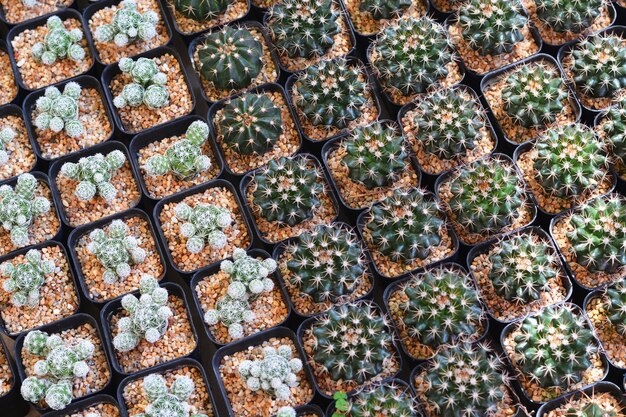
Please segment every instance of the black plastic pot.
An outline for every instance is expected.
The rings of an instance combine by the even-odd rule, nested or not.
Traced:
[[[81,24],[81,30],[83,26],[83,19],[80,13],[73,9],[67,8],[59,12],[43,16],[18,25],[11,29],[7,35],[7,46],[15,78],[19,86],[25,91],[32,92],[38,88],[30,88],[25,85],[20,74],[17,63],[15,59],[15,53],[12,46],[12,40],[19,34],[26,30],[31,30],[41,26],[45,26],[48,18],[53,15],[58,16],[61,20],[74,19],[78,20]],[[92,70],[95,62],[93,45],[87,40],[87,56],[92,56],[92,64],[87,71],[64,80],[62,82],[70,81],[80,75],[89,74]]]
[[[17,82],[13,66],[11,66],[11,74],[13,75],[16,88],[16,95],[8,102],[3,105],[14,104],[19,105],[20,98],[20,87],[18,82],[17,84]],[[0,38],[0,51],[2,51],[6,53],[10,56],[10,52],[9,54],[7,44],[4,39]]]
[[[318,405],[310,404],[308,405],[301,406],[296,408],[297,417],[301,417],[313,415],[316,417],[324,417],[325,415],[321,408]]]
[[[140,164],[139,159],[139,151],[152,143],[157,142],[175,136],[184,135],[190,124],[195,121],[205,121],[201,116],[192,115],[183,117],[165,125],[161,125],[152,130],[143,132],[135,136],[132,140],[129,147],[130,158],[135,174],[144,196],[150,201],[155,203],[162,199],[152,195],[145,184],[143,169]],[[207,141],[214,156],[211,161],[211,165],[218,165],[218,171],[214,179],[220,177],[223,171],[225,165],[221,153],[218,152],[218,148],[213,140],[209,137]]]
[[[285,327],[276,327],[247,337],[221,348],[214,354],[211,364],[218,383],[219,390],[223,399],[224,399],[228,415],[234,416],[230,399],[224,386],[220,371],[221,363],[225,356],[233,355],[234,353],[246,350],[250,347],[261,345],[263,342],[272,338],[287,338],[291,340],[295,348],[294,355],[300,358],[303,365],[303,369],[306,379],[313,391],[313,397],[316,391],[315,379],[306,359],[306,355],[299,341],[293,331]]]
[[[123,134],[131,136],[141,133],[154,132],[155,128],[166,125],[182,117],[193,113],[196,106],[195,94],[189,81],[188,67],[182,59],[180,54],[175,50],[167,46],[163,46],[148,51],[135,56],[135,59],[142,57],[151,59],[168,54],[172,55],[177,61],[179,65],[181,74],[184,78],[191,98],[192,104],[190,111],[185,115],[176,118],[150,127],[139,131],[131,131],[126,129],[123,124],[118,111],[113,103],[114,98],[110,88],[110,83],[115,76],[121,73],[118,64],[113,64],[106,66],[101,75],[101,83],[107,99],[108,104],[111,110],[116,126]]]
[[[15,23],[12,23],[7,20],[5,13],[1,4],[0,5],[0,21],[10,27],[27,23],[45,17],[47,17],[60,11],[76,7],[76,2],[75,0],[70,3],[70,6],[61,6],[54,12],[44,14],[40,16]],[[14,1],[20,1],[16,0]]]
[[[595,291],[588,293],[584,300],[582,304],[582,309],[584,314],[588,321],[591,325],[592,329],[596,330],[591,323],[592,323],[587,312],[588,307],[591,302],[592,301],[603,296],[604,292],[603,290],[595,290]],[[605,353],[607,361],[614,367],[621,372],[626,371],[626,367],[622,367],[617,365],[609,358],[608,354]],[[601,346],[603,346],[602,341],[598,338]]]
[[[22,417],[28,412],[28,406],[21,396],[20,391],[22,377],[18,371],[16,363],[5,343],[2,337],[0,337],[0,354],[5,356],[9,369],[12,375],[12,385],[8,392],[0,397],[0,407],[2,407],[3,416],[10,417]]]
[[[600,381],[585,388],[556,398],[546,403],[540,407],[537,413],[537,417],[545,417],[552,411],[564,405],[571,399],[575,399],[579,397],[590,397],[594,394],[601,393],[605,393],[609,394],[617,399],[622,408],[626,408],[626,401],[618,386],[610,382]]]
[[[626,194],[626,188],[622,188],[625,180],[626,182],[626,174],[622,173],[621,176],[618,170],[618,164],[615,163],[615,161],[611,161],[612,168],[617,180],[615,191],[616,191],[622,194]],[[610,107],[596,115],[593,122],[593,128],[596,132],[600,132],[600,129],[603,122],[608,116],[608,112],[611,107]]]
[[[86,324],[90,325],[95,329],[104,354],[107,367],[111,370],[111,363],[108,352],[104,344],[104,340],[102,337],[101,331],[95,319],[89,315],[84,313],[79,313],[46,326],[42,326],[39,330],[52,334],[59,333],[69,329],[73,329]],[[21,353],[26,333],[23,333],[16,341],[14,351],[19,374],[22,381],[27,377],[25,369],[22,362]],[[72,405],[78,400],[85,399],[99,393],[106,392],[109,388],[113,379],[111,374],[107,383],[101,390],[92,392],[82,397],[72,399]],[[40,414],[50,409],[42,407],[37,404],[31,404]]]
[[[32,113],[36,107],[36,101],[45,94],[45,89],[41,89],[28,94],[24,101],[23,106],[24,121],[36,155],[39,160],[49,162],[59,158],[48,158],[43,156],[38,142],[36,139],[37,135],[33,120]],[[112,138],[114,133],[114,125],[113,118],[105,97],[102,87],[96,78],[86,75],[82,75],[69,80],[67,80],[54,85],[62,91],[66,84],[71,81],[76,82],[84,88],[94,88],[99,94],[111,128],[110,134],[102,143],[106,142]],[[79,150],[62,156],[72,155],[83,150]]]
[[[49,171],[51,187],[53,196],[59,207],[63,206],[60,202],[63,200],[59,189],[56,183],[56,178],[60,175],[61,167],[68,162],[77,163],[81,158],[91,156],[98,153],[107,154],[114,150],[119,150],[123,152],[130,164],[130,157],[127,148],[120,142],[110,140],[108,141],[71,154],[58,159],[51,165]],[[70,228],[75,228],[84,225],[73,225],[68,218],[64,208],[59,211],[59,216],[64,224]],[[139,182],[131,166],[131,172],[137,187]],[[100,220],[109,219],[118,213],[115,213],[101,218]],[[136,202],[132,203],[130,208],[133,208],[139,204],[140,198]]]
[[[103,394],[99,394],[74,402],[66,408],[62,410],[45,413],[42,417],[67,417],[77,413],[77,414],[83,412],[91,407],[101,404],[110,404],[119,410],[119,406],[115,398],[109,395]]]
[[[412,386],[403,380],[398,378],[394,378],[386,382],[391,383],[403,388],[410,396],[414,398],[416,404],[417,404],[417,400]],[[328,406],[325,414],[326,417],[331,417],[336,410],[335,404],[333,400]],[[358,392],[354,392],[351,396],[353,398]],[[374,386],[382,385],[379,383],[375,383]],[[348,414],[345,416],[350,417],[350,415]],[[415,415],[421,415],[420,413]]]
[[[358,31],[353,21],[352,17],[346,4],[345,5],[345,0],[341,1],[342,10],[345,16],[351,30],[357,36],[371,40],[379,33],[383,30],[382,27],[380,31],[371,33],[363,33]],[[415,4],[420,3],[424,9],[423,16],[428,16],[431,9],[431,4],[426,0],[413,0]],[[388,19],[387,18],[387,22],[392,21],[399,18],[404,18],[404,16],[409,14],[402,13],[399,17]],[[436,11],[438,10],[432,4],[433,9]],[[384,23],[382,26],[385,27]]]
[[[37,165],[39,158],[37,151],[37,146],[36,142],[33,137],[28,126],[28,123],[24,117],[21,108],[14,104],[8,104],[0,107],[0,119],[1,119],[7,116],[16,116],[22,119],[26,128],[26,133],[28,137],[30,145],[33,151],[34,157],[34,162],[29,172],[35,169]],[[7,179],[14,178],[16,176],[8,178]],[[0,130],[2,127],[0,125]]]

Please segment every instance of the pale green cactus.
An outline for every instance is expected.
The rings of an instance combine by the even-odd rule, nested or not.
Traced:
[[[117,191],[111,181],[115,173],[123,166],[126,161],[126,156],[121,150],[115,150],[104,156],[101,152],[91,156],[80,158],[78,163],[68,162],[62,165],[60,172],[61,175],[78,182],[74,192],[77,198],[82,201],[91,201],[97,194],[107,202],[111,202],[117,196]]]
[[[45,282],[45,276],[54,272],[55,266],[53,260],[43,260],[41,252],[35,249],[31,249],[24,255],[25,261],[15,265],[8,261],[4,262],[0,267],[0,273],[8,279],[3,284],[3,289],[7,292],[11,294],[11,303],[17,307],[25,307],[32,308],[38,305],[40,300],[40,289]]]
[[[224,231],[233,221],[231,212],[227,209],[210,204],[198,204],[192,207],[185,203],[178,203],[174,208],[175,214],[178,219],[183,221],[180,226],[180,232],[183,237],[187,238],[186,247],[189,252],[193,254],[201,252],[207,244],[212,247],[218,249],[223,248],[227,242],[227,236]]]
[[[69,136],[73,138],[80,137],[84,131],[83,125],[79,119],[79,106],[78,101],[82,90],[79,84],[75,82],[68,82],[64,88],[63,93],[56,87],[50,87],[46,88],[44,95],[38,98],[36,102],[36,111],[37,115],[33,123],[38,130],[50,130],[55,133],[63,131]]]
[[[137,4],[135,0],[125,0],[120,3],[121,7],[117,10],[110,24],[104,24],[96,28],[94,35],[95,39],[100,42],[109,42],[113,41],[117,46],[122,47],[134,42],[141,41],[148,41],[157,36],[156,25],[159,19],[159,15],[154,11],[147,11],[141,14],[137,9]]]
[[[288,400],[291,396],[291,388],[299,386],[299,381],[296,374],[301,371],[303,367],[302,361],[298,358],[293,358],[292,348],[287,345],[281,345],[276,348],[269,346],[263,348],[263,359],[252,360],[245,360],[241,362],[238,368],[239,375],[245,382],[247,388],[254,392],[261,390],[267,393],[277,400],[280,401]]]
[[[58,16],[51,16],[47,21],[47,26],[48,30],[43,42],[38,42],[34,44],[31,50],[31,54],[35,60],[46,65],[52,65],[57,61],[63,59],[68,58],[74,61],[82,61],[85,57],[85,51],[79,43],[83,38],[83,33],[81,29],[77,28],[68,30]]]
[[[10,127],[5,127],[0,130],[0,166],[6,164],[9,159],[9,155],[7,151],[7,144],[14,140],[17,135],[16,131]]]
[[[142,57],[135,60],[128,58],[122,58],[119,63],[119,67],[122,72],[131,75],[132,82],[124,86],[121,93],[113,99],[113,103],[116,108],[135,107],[145,104],[150,109],[158,109],[164,107],[169,104],[169,91],[166,86],[167,80],[166,73],[160,72],[156,62],[152,59]]]
[[[195,389],[195,385],[192,379],[186,375],[178,375],[168,390],[167,384],[165,378],[158,374],[150,374],[144,378],[142,386],[149,403],[146,407],[144,413],[134,415],[133,417],[208,417],[204,414],[196,413],[191,413],[191,406],[187,401],[193,393]]]

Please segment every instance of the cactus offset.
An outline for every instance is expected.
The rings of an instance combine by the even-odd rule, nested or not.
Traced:
[[[79,119],[79,106],[78,102],[81,94],[81,86],[75,82],[67,82],[62,94],[57,87],[47,87],[44,94],[36,100],[36,111],[37,115],[33,122],[36,128],[40,130],[50,130],[55,133],[63,131],[70,137],[75,138],[79,137],[83,134],[84,130],[82,123]]]
[[[601,15],[602,11],[607,5],[605,0],[536,0],[536,13],[538,18],[551,29],[559,33],[572,33],[577,34],[582,32],[591,27],[596,19]]]
[[[159,20],[159,16],[156,12],[151,10],[141,13],[137,10],[137,4],[135,0],[125,0],[120,3],[120,8],[117,9],[110,24],[104,24],[96,28],[94,35],[95,39],[99,42],[109,42],[113,41],[118,47],[123,47],[131,43],[141,41],[145,42],[150,40],[157,36],[156,25]]]
[[[150,374],[143,379],[142,387],[144,393],[148,400],[148,404],[145,408],[144,413],[131,416],[134,417],[208,417],[204,414],[198,413],[191,413],[191,405],[187,402],[195,390],[195,385],[193,379],[186,375],[177,375],[168,390],[166,379],[158,374]]]
[[[13,128],[9,127],[5,127],[0,130],[0,166],[5,165],[9,160],[9,154],[7,150],[7,145],[16,138],[17,134]]]
[[[24,256],[25,262],[14,265],[9,260],[0,265],[0,273],[7,278],[3,284],[3,288],[6,292],[11,294],[11,303],[17,307],[25,307],[32,308],[38,305],[40,300],[40,289],[45,282],[46,275],[52,274],[55,270],[54,260],[43,260],[41,252],[35,249],[30,249]]]
[[[409,389],[393,382],[388,382],[366,386],[350,399],[348,409],[346,415],[352,417],[420,417],[418,406]]]
[[[64,26],[64,24],[58,16],[52,16],[47,19],[47,24],[48,31],[44,38],[44,42],[38,42],[34,44],[31,50],[31,54],[35,60],[46,65],[51,65],[62,59],[68,58],[74,61],[82,61],[85,57],[85,51],[79,43],[83,38],[83,33],[81,29],[77,28],[69,30]]]
[[[177,218],[183,221],[180,226],[180,232],[183,237],[187,238],[186,247],[189,252],[193,254],[201,252],[204,248],[206,244],[213,248],[219,249],[224,247],[227,242],[227,236],[224,230],[229,227],[233,221],[231,212],[227,209],[211,204],[196,204],[193,208],[185,203],[178,203],[174,208],[174,212]]]
[[[113,103],[116,108],[135,107],[139,106],[143,104],[150,109],[158,109],[169,105],[169,91],[166,85],[167,81],[167,74],[160,72],[155,60],[143,57],[139,57],[136,61],[130,58],[122,58],[118,64],[121,71],[131,77],[132,82],[124,86],[120,94],[114,97]]]
[[[106,202],[110,202],[116,197],[117,193],[115,186],[111,182],[115,173],[123,166],[126,161],[126,156],[121,150],[115,150],[104,156],[101,152],[91,156],[79,158],[78,163],[67,162],[62,165],[60,170],[60,174],[70,179],[79,182],[76,186],[74,194],[81,201],[90,201],[97,195],[103,198]]]
[[[225,13],[229,6],[233,4],[235,0],[173,0],[172,2],[174,7],[177,12],[188,18],[201,22],[209,21]]]
[[[362,0],[359,6],[359,10],[367,13],[372,16],[376,20],[389,19],[396,18],[402,15],[406,9],[407,9],[411,6],[412,2],[411,0],[394,0],[390,1],[386,0]]]
[[[291,347],[287,345],[281,345],[276,348],[268,346],[263,348],[263,359],[252,360],[245,360],[239,364],[238,371],[241,378],[244,379],[246,387],[254,392],[261,390],[265,392],[277,400],[280,401],[288,400],[291,396],[291,388],[297,387],[299,384],[297,373],[303,369],[303,362],[298,358],[293,358],[293,353]]]

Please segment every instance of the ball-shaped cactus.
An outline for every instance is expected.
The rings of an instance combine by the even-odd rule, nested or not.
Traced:
[[[79,84],[75,82],[69,82],[65,86],[62,94],[57,87],[47,87],[44,94],[36,100],[36,116],[33,123],[38,130],[50,130],[55,133],[63,131],[70,137],[75,138],[79,137],[85,132],[82,123],[79,119],[79,100],[81,92],[81,88]]]
[[[291,388],[299,386],[299,381],[297,373],[301,371],[303,367],[302,361],[298,358],[294,358],[291,347],[287,345],[281,345],[276,348],[268,346],[263,348],[263,359],[253,360],[246,360],[240,363],[238,368],[238,372],[240,376],[245,382],[247,388],[254,392],[255,391],[261,390],[267,393],[277,400],[281,401],[288,400],[291,396]]]
[[[171,384],[168,390],[167,382],[163,376],[159,374],[150,374],[143,379],[142,387],[148,402],[143,414],[138,414],[132,417],[208,417],[204,414],[196,413],[190,414],[191,406],[188,402],[195,390],[195,384],[192,378],[187,375],[178,375]]]
[[[220,15],[224,14],[230,5],[234,3],[234,0],[173,0],[172,2],[176,11],[186,17],[201,22],[208,21],[215,18]]]
[[[106,202],[111,202],[117,196],[117,191],[112,182],[114,174],[123,166],[126,161],[126,156],[121,150],[114,150],[105,156],[100,153],[85,157],[80,158],[78,163],[68,162],[64,163],[61,167],[60,174],[72,180],[78,182],[74,192],[75,196],[81,201],[89,201],[98,195]]]
[[[17,307],[25,307],[32,308],[38,305],[40,300],[40,288],[45,284],[46,275],[52,274],[55,270],[54,260],[43,260],[41,251],[34,249],[30,249],[24,256],[24,261],[18,264],[14,264],[9,261],[5,261],[0,267],[0,272],[6,279],[3,284],[3,288],[6,292],[11,294],[11,303]]]
[[[577,34],[582,32],[591,27],[596,19],[601,15],[603,9],[607,4],[605,0],[588,0],[584,1],[574,0],[537,0],[535,4],[537,17],[550,28],[556,32],[561,33],[572,33]]]
[[[617,98],[611,106],[606,112],[600,123],[599,128],[600,135],[605,137],[610,152],[610,156],[621,175],[626,167],[626,96]]]
[[[603,306],[605,310],[607,319],[608,321],[621,336],[626,336],[626,282],[623,281],[619,281],[606,289],[603,298]]]
[[[130,58],[122,58],[119,63],[119,67],[122,72],[130,75],[132,79],[131,83],[124,85],[121,93],[114,98],[113,103],[116,108],[124,108],[128,106],[135,107],[143,105],[153,110],[168,106],[170,95],[167,86],[167,77],[165,73],[159,71],[158,66],[154,60],[140,56],[136,61]]]
[[[46,65],[51,65],[62,59],[68,58],[74,61],[82,61],[85,57],[85,51],[79,43],[83,38],[83,33],[81,29],[77,28],[68,30],[58,16],[52,16],[48,18],[46,25],[48,30],[42,42],[38,42],[32,46],[31,53],[35,60]]]
[[[114,42],[116,46],[121,47],[127,46],[128,44],[141,41],[145,42],[149,41],[157,36],[156,24],[159,22],[159,16],[157,12],[150,10],[143,13],[139,12],[137,8],[137,4],[135,0],[125,0],[120,3],[120,7],[116,11],[110,24],[103,24],[97,27],[94,34],[94,38],[99,42]]]
[[[408,8],[412,5],[412,0],[394,0],[390,1],[386,0],[362,0],[359,6],[359,10],[367,13],[377,20],[397,18]]]
[[[347,415],[354,417],[368,417],[372,416],[389,417],[420,417],[418,404],[408,389],[394,382],[386,382],[369,385],[363,388],[349,400]]]
[[[196,204],[193,208],[185,203],[179,203],[174,207],[175,216],[182,222],[180,226],[180,232],[183,237],[187,239],[186,246],[187,250],[192,254],[196,254],[202,251],[207,243],[212,248],[220,249],[225,246],[228,238],[224,230],[230,226],[233,221],[231,212],[227,209],[211,204]]]

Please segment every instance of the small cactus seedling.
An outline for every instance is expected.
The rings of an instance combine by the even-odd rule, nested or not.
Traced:
[[[28,333],[24,340],[24,348],[29,354],[46,358],[36,362],[34,368],[34,376],[27,377],[23,382],[21,388],[22,397],[27,401],[34,403],[44,400],[49,407],[55,410],[64,409],[72,400],[72,388],[74,378],[85,378],[90,371],[89,365],[87,360],[91,358],[95,349],[93,343],[85,339],[76,339],[71,342],[67,342],[57,335],[49,335],[44,332],[36,330]]]
[[[37,180],[32,174],[21,174],[18,178],[15,187],[5,184],[0,187],[0,222],[3,228],[10,233],[11,242],[16,246],[24,246],[28,244],[29,240],[29,229],[35,218],[49,211],[51,207],[50,201],[46,198],[42,196],[35,196],[35,192],[37,187]]]
[[[297,79],[293,87],[296,107],[303,113],[305,118],[315,126],[323,126],[329,128],[345,129],[349,123],[359,118],[367,101],[366,93],[368,84],[361,78],[363,69],[356,65],[351,65],[344,57],[332,60],[323,60],[317,65],[308,67]]]
[[[62,59],[68,58],[74,61],[82,61],[85,57],[85,51],[79,43],[83,38],[83,33],[81,29],[77,28],[68,30],[58,16],[50,16],[47,21],[47,25],[48,31],[44,38],[44,41],[34,44],[31,50],[31,54],[35,60],[46,65],[51,65]]]
[[[16,131],[10,127],[5,127],[0,130],[0,165],[6,164],[9,160],[9,154],[7,151],[7,146],[10,142],[14,140],[17,135]]]
[[[152,59],[142,57],[135,60],[128,58],[122,58],[119,63],[119,68],[122,72],[131,75],[132,82],[124,86],[120,94],[114,98],[113,103],[116,108],[124,108],[128,106],[135,107],[145,104],[150,109],[158,109],[169,105],[169,91],[166,85],[167,81],[166,73],[160,72],[156,62]]]
[[[592,26],[596,18],[598,18],[606,6],[606,0],[588,0],[584,1],[574,0],[537,0],[535,4],[537,17],[550,28],[556,32],[561,33],[572,33],[577,34],[582,32]]]
[[[113,339],[114,348],[121,352],[127,352],[138,346],[142,339],[152,344],[157,342],[167,331],[173,312],[167,305],[168,299],[168,292],[165,288],[159,287],[158,281],[152,276],[144,275],[141,280],[139,288],[141,296],[139,298],[129,293],[122,298],[121,305],[128,315],[119,319],[117,325],[119,332]]]
[[[367,13],[377,20],[397,18],[397,17],[401,16],[404,11],[411,6],[412,2],[411,0],[394,0],[390,1],[384,0],[362,0],[359,6],[359,10]]]
[[[45,282],[46,275],[52,274],[55,270],[54,260],[43,260],[41,252],[35,249],[31,249],[24,255],[25,261],[15,265],[8,261],[4,262],[0,267],[0,271],[3,276],[7,278],[3,284],[3,288],[6,292],[11,294],[11,301],[14,306],[32,308],[38,306],[40,299],[40,289]]]
[[[156,25],[159,19],[159,14],[151,10],[141,13],[137,9],[137,4],[135,0],[125,0],[120,3],[121,7],[116,11],[110,24],[104,24],[96,28],[94,36],[98,42],[109,42],[113,41],[117,46],[122,47],[134,42],[141,41],[148,41],[157,36]]]
[[[79,158],[78,163],[67,162],[62,165],[60,171],[61,175],[78,182],[76,186],[74,194],[81,201],[91,201],[97,194],[107,202],[111,202],[117,195],[117,191],[115,187],[112,183],[113,175],[123,166],[126,161],[126,156],[121,150],[115,150],[104,156],[101,152],[91,156]]]
[[[230,226],[233,221],[231,212],[227,209],[211,204],[196,204],[193,208],[185,203],[178,203],[174,208],[174,212],[177,218],[183,221],[180,226],[180,232],[183,237],[187,238],[186,247],[189,252],[193,254],[201,252],[207,243],[211,247],[217,249],[223,248],[227,242],[227,236],[225,233],[225,229]]]
[[[283,121],[280,107],[275,104],[268,94],[245,93],[240,96],[226,102],[219,117],[215,121],[218,130],[227,146],[239,154],[246,155],[262,155],[272,149],[283,133]]]
[[[370,125],[354,129],[352,134],[344,143],[346,154],[341,161],[348,169],[348,175],[354,181],[363,185],[368,189],[374,189],[380,187],[387,187],[393,185],[407,168],[407,154],[404,144],[404,138],[396,133],[395,129],[391,126],[385,126],[378,121]]]
[[[37,115],[33,123],[38,130],[50,130],[55,133],[63,131],[70,137],[75,138],[80,137],[84,131],[83,125],[79,119],[79,106],[78,102],[81,94],[81,88],[79,84],[75,82],[69,82],[65,86],[62,94],[57,87],[50,87],[46,88],[44,95],[38,98],[36,102],[36,111]]]
[[[617,166],[617,170],[621,175],[626,167],[626,95],[616,99],[611,107],[607,111],[600,124],[600,128],[606,139],[611,154],[610,156]]]
[[[335,42],[334,37],[342,31],[339,24],[340,12],[336,10],[332,0],[283,0],[269,9],[267,17],[268,27],[272,37],[274,45],[281,54],[285,54],[290,58],[304,58],[309,59],[325,55],[333,46]]]
[[[210,158],[202,153],[202,147],[208,139],[209,133],[209,127],[205,122],[197,120],[190,124],[185,134],[185,138],[177,141],[173,144],[162,154],[152,156],[148,159],[144,168],[148,175],[161,176],[166,174],[171,171],[175,176],[181,179],[189,179],[200,173],[209,169],[211,165]]]
[[[281,345],[276,348],[269,346],[263,348],[263,359],[251,360],[245,360],[239,364],[238,370],[240,377],[244,379],[247,388],[254,392],[261,390],[269,394],[278,401],[288,400],[291,396],[291,388],[299,386],[299,381],[297,375],[303,368],[303,362],[298,358],[294,358],[291,347],[287,345]]]
[[[131,272],[131,265],[139,264],[145,261],[146,255],[145,250],[139,247],[139,240],[133,236],[129,236],[129,228],[121,219],[116,219],[110,223],[107,231],[100,229],[93,230],[89,235],[90,241],[87,247],[90,252],[95,255],[105,269],[103,276],[103,281],[108,284],[113,284],[119,279],[123,279],[129,276]]]
[[[608,320],[611,324],[621,336],[626,336],[626,282],[622,281],[619,281],[605,290],[603,300],[605,301],[603,304],[606,314]]]
[[[364,387],[347,402],[346,412],[337,416],[364,417],[420,417],[417,404],[408,389],[393,382],[381,383]],[[336,409],[339,409],[335,401]]]
[[[252,198],[254,204],[258,207],[261,216],[269,222],[276,222],[293,226],[313,217],[315,211],[321,204],[321,196],[325,188],[319,180],[321,175],[317,167],[310,167],[307,158],[289,158],[283,157],[279,159],[271,161],[255,175],[253,179],[254,185]]]
[[[224,14],[228,8],[235,0],[173,0],[172,2],[176,11],[184,16],[197,21],[202,22],[208,21],[215,18],[220,15]]]
[[[202,46],[198,49],[199,71],[204,79],[221,90],[241,89],[249,86],[256,77],[260,74],[263,67],[263,45],[254,35],[251,31],[245,28],[238,28],[225,25],[221,30],[210,33],[205,36]]]
[[[193,379],[186,375],[180,375],[176,377],[168,389],[166,381],[164,377],[158,374],[150,374],[144,378],[142,385],[143,391],[149,402],[143,413],[133,415],[132,417],[208,417],[204,414],[198,413],[191,413],[191,406],[188,401],[195,389],[195,385]]]

